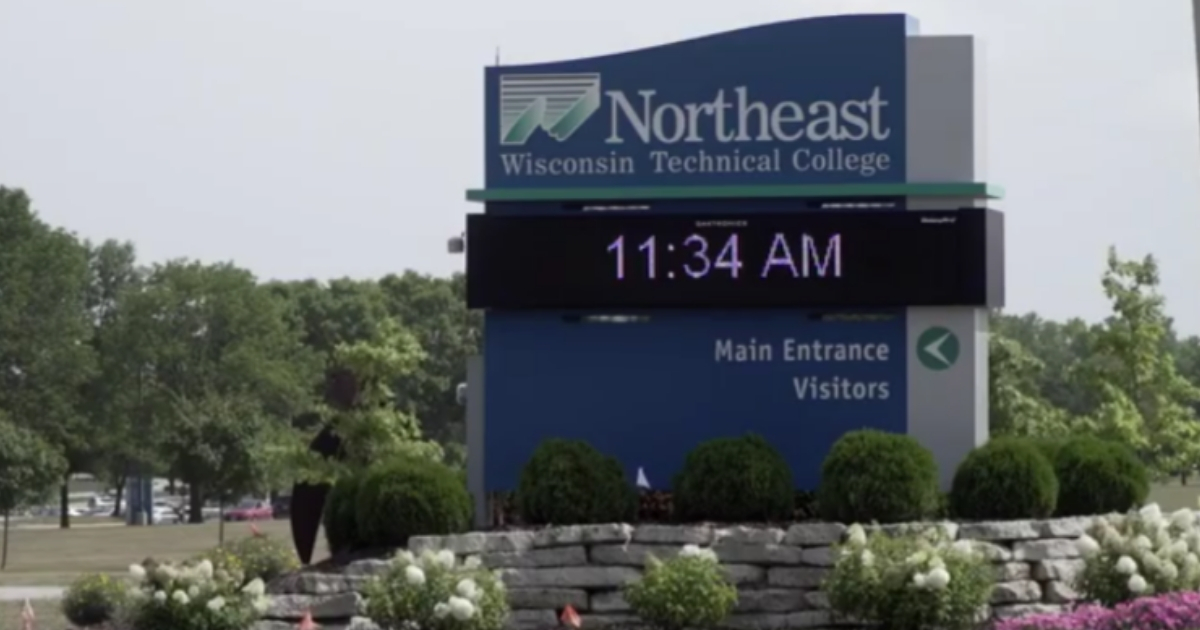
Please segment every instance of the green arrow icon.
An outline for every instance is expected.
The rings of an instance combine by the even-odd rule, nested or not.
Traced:
[[[945,327],[935,326],[926,330],[918,337],[916,345],[917,356],[922,365],[930,370],[939,371],[952,367],[958,360],[961,348],[959,340],[955,334]]]

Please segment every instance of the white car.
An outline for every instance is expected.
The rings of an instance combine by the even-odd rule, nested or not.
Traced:
[[[151,519],[152,524],[178,524],[182,522],[179,514],[172,509],[168,507],[160,505],[156,505],[152,508]]]

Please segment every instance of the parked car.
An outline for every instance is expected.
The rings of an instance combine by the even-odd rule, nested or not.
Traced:
[[[272,506],[261,500],[245,500],[238,505],[225,511],[224,520],[229,521],[242,521],[269,520],[273,518],[273,511]]]
[[[153,505],[151,513],[151,521],[155,524],[179,524],[184,522],[182,517],[178,511],[169,506],[163,505]]]

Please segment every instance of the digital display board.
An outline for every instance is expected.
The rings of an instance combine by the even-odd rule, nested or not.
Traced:
[[[715,215],[657,214],[629,211],[527,216],[469,215],[467,228],[467,301],[470,308],[521,309],[700,308],[970,306],[1000,306],[1003,302],[1003,217],[998,211],[972,208],[952,211],[840,210],[814,212]]]

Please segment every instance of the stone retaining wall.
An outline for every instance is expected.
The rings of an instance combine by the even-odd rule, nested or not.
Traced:
[[[542,630],[558,626],[556,611],[570,603],[582,616],[584,628],[636,622],[619,588],[639,576],[647,556],[670,557],[686,543],[712,547],[739,590],[739,603],[727,627],[760,630],[819,628],[833,625],[827,599],[818,588],[834,560],[831,546],[842,539],[846,526],[829,523],[800,523],[787,528],[639,525],[615,524],[555,527],[541,530],[467,534],[411,539],[411,551],[450,549],[460,556],[478,556],[487,567],[503,569],[513,610],[510,626],[519,630]],[[941,524],[954,538],[975,540],[993,562],[998,582],[992,598],[992,613],[998,617],[1059,610],[1078,598],[1069,584],[1081,564],[1074,542],[1091,522],[1088,518],[1047,520]],[[363,582],[386,567],[384,560],[365,560],[353,563],[339,574],[301,573],[271,584],[274,604],[261,630],[291,629],[307,609],[326,630],[348,625],[361,606],[357,591]],[[886,526],[893,531],[913,526]]]

